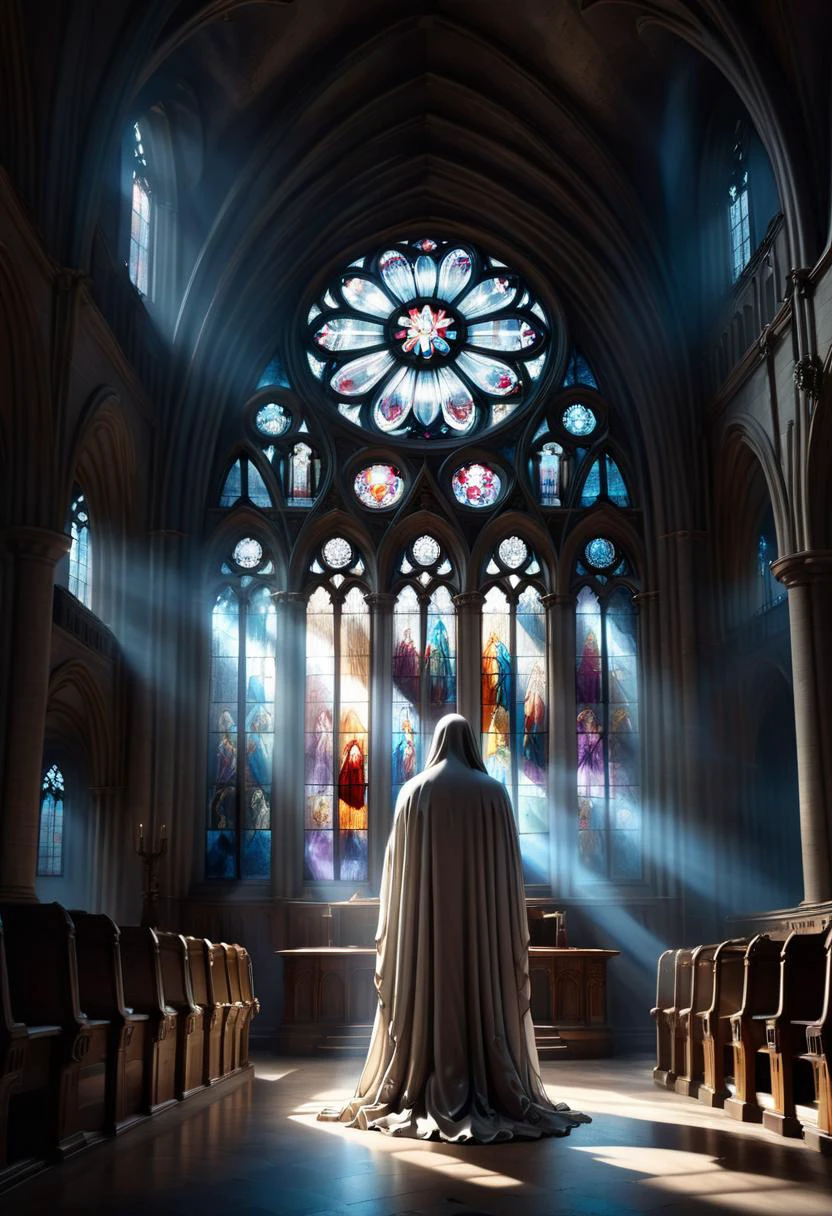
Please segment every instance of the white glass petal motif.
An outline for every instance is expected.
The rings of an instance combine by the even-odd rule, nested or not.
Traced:
[[[432,536],[426,534],[420,536],[413,542],[412,549],[413,557],[420,566],[427,567],[433,565],[439,558],[441,551],[440,543]]]
[[[330,384],[336,393],[349,397],[361,395],[373,387],[394,365],[393,356],[386,350],[381,350],[349,362],[340,368],[330,379]]]
[[[527,373],[532,381],[537,381],[542,373],[546,360],[546,352],[527,362],[525,366]]]
[[[484,391],[495,396],[507,396],[517,391],[520,383],[519,376],[509,365],[495,358],[463,350],[458,357],[458,364],[461,370]]]
[[[386,285],[396,299],[403,303],[412,299],[418,294],[411,265],[406,256],[400,250],[388,250],[381,254],[378,265],[382,277]]]
[[[470,429],[476,420],[476,406],[470,392],[450,367],[439,368],[437,373],[441,392],[441,406],[443,417],[450,427],[456,431],[462,433]]]
[[[437,271],[436,264],[432,258],[424,254],[417,258],[415,268],[415,278],[417,295],[424,297],[432,297],[436,291]]]
[[[389,433],[400,427],[406,420],[411,410],[416,387],[417,374],[412,368],[406,367],[398,370],[388,381],[377,397],[373,409],[373,420],[381,430]]]
[[[503,539],[498,548],[498,556],[503,565],[510,569],[515,570],[521,567],[528,558],[528,549],[524,541],[519,537],[514,535]]]
[[[354,276],[343,279],[341,290],[346,302],[359,312],[373,316],[386,318],[394,307],[393,301],[370,280],[362,276]]]
[[[361,407],[357,405],[352,405],[344,402],[340,402],[338,408],[339,413],[353,423],[359,426],[361,421]]]
[[[310,309],[308,315],[307,319],[307,323],[310,324],[317,316],[321,315],[321,309],[317,304],[313,304]]]
[[[315,377],[320,380],[322,377],[326,366],[325,362],[317,359],[310,353],[307,352],[307,359],[310,369]]]
[[[438,297],[444,300],[452,301],[466,286],[470,278],[472,269],[470,255],[463,249],[457,248],[450,251],[443,257],[439,270]]]
[[[467,331],[469,344],[480,349],[507,351],[521,351],[537,342],[538,334],[527,321],[519,317],[504,318],[490,322],[480,322],[469,326]]]
[[[379,323],[347,317],[331,317],[318,329],[314,336],[316,344],[329,351],[360,349],[378,345],[384,340],[384,327]]]
[[[350,542],[342,537],[333,537],[324,544],[322,551],[323,558],[329,567],[335,569],[341,569],[349,565],[353,559],[353,551]]]
[[[471,319],[506,308],[513,300],[517,293],[517,287],[507,276],[495,276],[481,281],[464,297],[458,306],[460,311],[466,318]]]
[[[236,544],[232,554],[234,560],[238,566],[247,569],[255,569],[263,559],[263,549],[259,542],[251,537],[245,537]]]
[[[415,416],[424,427],[430,427],[440,414],[441,402],[439,382],[436,372],[420,372],[416,372],[416,385],[413,406]]]

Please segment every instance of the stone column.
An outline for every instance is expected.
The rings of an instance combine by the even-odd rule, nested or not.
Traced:
[[[369,821],[369,877],[371,889],[375,894],[379,890],[385,850],[393,815],[392,794],[392,727],[391,722],[392,682],[393,616],[395,595],[382,593],[368,593],[365,598],[371,612],[371,700],[368,777],[370,794]]]
[[[44,736],[50,666],[54,568],[57,561],[69,550],[70,537],[41,528],[19,527],[5,532],[5,546],[12,559],[10,631],[5,639],[4,663],[8,671],[5,735],[5,761],[0,782],[0,899],[15,901],[35,901],[35,893]]]
[[[480,592],[458,594],[453,600],[457,614],[457,711],[468,719],[477,738],[482,734],[481,714],[482,632],[481,617],[485,596]]]
[[[772,565],[773,574],[788,588],[788,598],[793,676],[798,778],[805,904],[832,900],[832,714],[829,709],[832,684],[832,550],[800,552],[779,558]]]
[[[571,894],[569,878],[576,851],[577,817],[577,794],[575,776],[577,762],[574,699],[575,681],[575,597],[571,594],[550,594],[542,597],[547,617],[547,679],[549,750],[548,794],[549,798],[550,878],[553,897]]]
[[[272,891],[274,896],[288,898],[299,894],[303,871],[303,839],[305,800],[304,778],[305,744],[305,631],[306,597],[303,593],[282,591],[273,596],[277,607],[277,655],[274,784],[272,792]]]

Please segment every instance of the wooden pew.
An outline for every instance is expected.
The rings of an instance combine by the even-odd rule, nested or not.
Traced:
[[[74,925],[65,909],[56,903],[46,904],[3,904],[0,911],[4,924],[5,951],[12,1016],[27,1027],[27,1047],[22,1079],[10,1098],[8,1139],[12,1159],[65,1157],[103,1136],[106,1122],[106,1069],[109,1022],[105,1019],[88,1019],[82,1013],[79,1000]]]
[[[824,946],[826,959],[822,1010],[819,1017],[805,1027],[806,1039],[806,1051],[802,1058],[811,1065],[813,1072],[817,1120],[815,1124],[804,1124],[803,1133],[805,1141],[811,1147],[828,1155],[832,1155],[832,927],[826,933]]]
[[[232,1000],[227,969],[225,949],[224,944],[207,942],[207,952],[210,964],[208,973],[214,1001],[222,1007],[222,1031],[221,1074],[226,1077],[238,1068],[237,1052],[238,1046],[237,1024],[243,1007]]]
[[[210,971],[209,942],[204,938],[186,937],[190,981],[195,1004],[200,1009],[203,1031],[203,1083],[207,1086],[216,1084],[222,1077],[223,1007],[215,1000]]]
[[[106,1020],[109,1025],[107,1068],[107,1129],[118,1134],[145,1117],[145,1062],[147,1055],[147,1039],[150,1032],[149,1015],[144,1012],[132,1012],[126,1007],[123,988],[119,929],[109,916],[74,910],[70,912],[75,926],[79,989],[81,1003],[85,1015]]]
[[[250,1031],[252,1020],[260,1013],[260,1003],[254,993],[252,960],[246,949],[238,944],[237,951],[242,999],[247,1011],[245,1034],[243,1040],[243,1057],[240,1063],[246,1066],[249,1062]]]
[[[684,1012],[690,1009],[695,950],[691,948],[676,949],[674,961],[674,990],[672,1006],[665,1011],[669,1026],[671,1041],[671,1068],[667,1086],[675,1089],[677,1080],[684,1076],[686,1064],[687,1019]]]
[[[655,1083],[661,1086],[672,1086],[675,1080],[671,1080],[672,1074],[671,1060],[672,1050],[671,1024],[666,1012],[672,1007],[673,1001],[674,970],[676,950],[668,949],[660,955],[657,966],[657,988],[656,1003],[650,1013],[656,1024],[656,1064],[653,1070],[653,1078]]]
[[[719,944],[699,945],[692,953],[690,965],[690,995],[689,1004],[678,1011],[676,1036],[677,1040],[676,1059],[674,1065],[676,1093],[697,1098],[700,1084],[704,1083],[704,1059],[702,1014],[710,1008],[713,997],[714,975],[714,959]]]
[[[145,1070],[146,1083],[144,1104],[146,1113],[154,1115],[176,1103],[177,1011],[165,1003],[158,940],[154,931],[147,927],[122,926],[121,931],[121,955],[124,996],[127,1007],[136,1013],[147,1014],[150,1026],[146,1047]]]
[[[733,1072],[732,1034],[730,1016],[741,1008],[745,970],[746,942],[740,939],[729,939],[719,945],[714,955],[712,966],[712,994],[710,1006],[697,1015],[702,1027],[704,1078],[699,1087],[698,1100],[707,1106],[720,1108],[731,1095],[725,1077]],[[726,1056],[731,1062],[726,1070]]]
[[[28,1042],[26,1027],[22,1022],[15,1021],[12,1014],[5,955],[2,920],[0,923],[0,1186],[9,1183],[23,1173],[27,1172],[24,1166],[10,1164],[7,1142],[9,1104],[12,1092],[19,1087],[23,1076]]]
[[[237,1010],[235,1029],[234,1062],[237,1069],[244,1067],[248,1061],[248,1039],[249,1007],[243,999],[240,975],[238,948],[235,944],[221,943],[225,956],[226,970],[228,978],[230,1000]]]
[[[741,1121],[760,1121],[762,1112],[756,1100],[757,1084],[758,1051],[765,1045],[766,1031],[766,1018],[778,1008],[780,983],[780,955],[783,942],[758,933],[750,942],[745,954],[742,998],[740,1008],[730,1015],[735,1093],[724,1101],[724,1109],[730,1116]]]
[[[770,1091],[773,1101],[772,1107],[764,1109],[762,1117],[764,1128],[783,1136],[801,1137],[804,1129],[797,1117],[796,1104],[801,1098],[811,1100],[809,1093],[798,1094],[795,1061],[805,1053],[807,1026],[812,1025],[823,1012],[826,975],[826,932],[802,934],[792,932],[782,945],[778,1002],[775,1011],[765,1018],[765,1040],[758,1050],[760,1056],[768,1058],[770,1069]]]
[[[165,1002],[177,1012],[177,1041],[176,1096],[182,1100],[203,1087],[204,1035],[202,1011],[195,1002],[191,985],[187,944],[183,935],[157,931]]]

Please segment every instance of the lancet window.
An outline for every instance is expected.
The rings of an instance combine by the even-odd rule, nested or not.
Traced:
[[[276,612],[273,599],[275,567],[260,541],[251,535],[241,536],[220,568],[222,583],[214,599],[211,624],[212,650],[210,675],[206,876],[212,879],[268,879],[271,873],[271,848],[276,660]]]
[[[640,717],[638,631],[629,564],[615,543],[606,536],[598,536],[589,541],[577,566],[576,643],[576,720],[578,827],[578,881],[633,881],[642,877],[641,800],[639,726]]]
[[[734,281],[738,279],[750,260],[751,254],[751,229],[749,209],[749,185],[746,146],[746,134],[742,122],[737,122],[731,156],[731,171],[728,190],[728,216],[730,236],[732,276]]]
[[[434,535],[422,534],[409,543],[399,561],[400,588],[395,600],[394,613],[392,667],[392,783],[394,800],[404,782],[422,769],[435,724],[439,718],[456,709],[456,621],[453,600],[453,566],[442,545]]]
[[[541,569],[537,557],[522,538],[512,534],[499,543],[486,566],[487,587],[482,613],[482,665],[481,696],[483,757],[488,771],[509,789],[518,825],[526,884],[547,884],[549,880],[548,757],[549,702],[546,657],[546,620]]]
[[[91,607],[92,591],[92,550],[89,514],[83,492],[76,490],[71,503],[69,517],[69,527],[71,539],[69,558],[68,590],[87,607]]]
[[[63,874],[64,823],[64,776],[59,766],[52,764],[43,776],[40,810],[38,848],[37,875],[47,877],[59,876]]]
[[[140,294],[146,297],[149,293],[152,228],[152,206],[146,152],[140,127],[137,122],[133,128],[133,142],[130,239],[128,269],[130,279]]]
[[[351,540],[337,534],[323,544],[310,566],[312,588],[306,604],[306,643],[304,778],[304,878],[312,882],[368,880],[368,783],[370,699],[370,620],[365,586],[360,577],[365,574],[364,562]]]

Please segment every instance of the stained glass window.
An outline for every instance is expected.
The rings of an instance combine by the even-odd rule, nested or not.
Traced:
[[[234,561],[249,572],[223,588],[216,598],[212,615],[212,646],[210,692],[208,764],[208,820],[206,846],[206,877],[213,879],[268,879],[271,873],[271,824],[276,676],[276,615],[272,588],[263,577],[273,569],[271,562],[264,562],[262,547],[251,538],[243,538],[234,549]]]
[[[568,362],[562,385],[563,389],[579,385],[584,385],[597,390],[598,384],[589,364],[583,355],[574,349]]]
[[[284,365],[279,355],[275,354],[266,366],[258,380],[256,387],[258,389],[275,386],[287,388],[291,387]]]
[[[581,403],[573,403],[564,410],[562,417],[562,423],[566,431],[577,437],[582,437],[590,434],[596,429],[597,421],[594,412],[587,406]]]
[[[748,170],[746,160],[746,139],[743,124],[738,122],[735,129],[730,180],[728,190],[729,205],[728,210],[731,250],[732,277],[734,281],[738,279],[750,260],[751,254],[751,237],[749,205]]]
[[[414,541],[400,561],[399,574],[417,578],[418,582],[405,582],[397,594],[394,611],[392,669],[393,698],[392,709],[392,783],[394,800],[404,782],[421,770],[434,727],[439,718],[456,708],[456,623],[452,588],[440,579],[453,575],[453,565],[434,537],[421,536]],[[418,575],[410,557],[416,558],[417,550],[431,560],[420,563]]]
[[[140,294],[147,296],[149,287],[151,232],[151,194],[148,178],[146,154],[139,125],[134,123],[130,240],[128,269],[130,279]]]
[[[578,841],[579,879],[638,880],[642,875],[637,623],[631,590],[619,585],[606,595],[585,584],[578,592],[576,614],[576,658]]]
[[[288,506],[311,506],[317,497],[320,481],[320,458],[308,443],[301,441],[292,447],[288,463],[287,494]]]
[[[546,671],[546,620],[540,587],[514,575],[488,588],[482,612],[482,752],[488,772],[505,785],[510,794],[518,826],[525,878],[528,885],[549,884],[548,764],[548,691]],[[523,574],[540,569],[535,557],[526,549]]]
[[[502,488],[501,476],[491,466],[481,463],[472,463],[460,467],[453,474],[451,482],[453,493],[457,501],[466,506],[483,509],[493,506],[499,499]]]
[[[370,693],[370,624],[364,589],[353,584],[344,594],[320,584],[308,598],[306,622],[305,771],[304,874],[309,881],[366,881],[368,877],[368,756]]]
[[[356,474],[353,482],[355,494],[361,504],[374,510],[387,509],[397,504],[401,499],[404,489],[404,480],[399,469],[392,465],[384,464],[374,464],[363,468]]]
[[[541,446],[538,458],[538,475],[539,481],[538,494],[540,505],[548,507],[558,507],[562,505],[562,493],[563,451],[562,445],[554,441],[548,441]]]
[[[292,423],[291,413],[282,405],[274,402],[270,402],[258,407],[255,416],[255,426],[259,433],[271,438],[280,436],[290,428]]]
[[[533,386],[541,374],[549,345],[549,324],[545,314],[517,273],[470,247],[426,238],[414,242],[400,241],[347,267],[308,315],[309,366],[342,414],[357,424],[390,435],[423,439],[468,434],[500,422],[531,400]]]
[[[51,765],[43,778],[40,811],[37,872],[38,876],[49,877],[63,875],[64,790],[64,778],[62,772],[56,765]]]
[[[92,561],[90,524],[84,493],[76,491],[70,507],[70,532],[71,540],[69,556],[68,590],[87,607],[91,607],[92,589]]]
[[[256,465],[246,457],[241,457],[234,461],[227,473],[220,496],[219,506],[223,508],[229,508],[244,498],[249,500],[256,507],[268,509],[273,505],[271,496],[262,475]]]
[[[617,462],[608,452],[592,461],[581,488],[580,499],[580,506],[585,507],[591,506],[600,498],[605,497],[617,506],[630,507],[629,492]]]
[[[589,565],[602,570],[607,570],[615,564],[617,556],[615,546],[608,538],[596,537],[585,546],[585,555]]]

